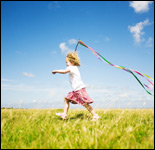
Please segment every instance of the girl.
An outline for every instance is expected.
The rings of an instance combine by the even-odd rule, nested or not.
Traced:
[[[65,119],[67,118],[67,114],[69,107],[69,103],[78,104],[83,105],[92,115],[93,116],[92,121],[94,121],[98,120],[99,116],[95,113],[93,109],[89,104],[94,102],[93,101],[88,95],[85,89],[86,86],[84,84],[81,79],[80,73],[78,68],[80,65],[80,60],[76,52],[72,52],[68,54],[66,58],[66,62],[67,68],[64,70],[55,70],[51,73],[55,74],[57,73],[64,74],[69,73],[69,78],[71,85],[73,89],[73,91],[68,93],[64,100],[65,101],[64,112],[62,113],[56,113],[56,115],[61,117],[61,118]]]

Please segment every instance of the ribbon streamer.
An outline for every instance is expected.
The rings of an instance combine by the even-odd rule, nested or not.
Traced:
[[[150,93],[145,87],[148,87],[146,88],[150,89],[149,86],[146,85],[141,83],[141,82],[138,78],[133,72],[134,72],[146,79],[150,84],[154,86],[154,85],[149,79],[153,80],[154,82],[154,79],[147,75],[143,73],[141,73],[135,70],[126,68],[122,66],[115,65],[110,62],[107,60],[101,55],[96,51],[82,42],[80,39],[78,42],[78,44],[80,44],[85,47],[91,50],[91,51],[99,60],[103,61],[112,66],[116,68],[121,69],[128,72],[129,73],[131,73],[136,79],[145,90],[148,94],[152,95],[154,95]]]

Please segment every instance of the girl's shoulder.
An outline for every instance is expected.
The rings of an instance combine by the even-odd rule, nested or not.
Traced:
[[[79,69],[79,67],[77,66],[68,66],[67,68],[72,72],[78,71]]]
[[[77,68],[78,69],[80,67],[76,66],[69,66],[66,68]]]

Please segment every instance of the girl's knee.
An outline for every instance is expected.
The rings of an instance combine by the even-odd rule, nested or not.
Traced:
[[[84,107],[88,107],[90,105],[88,103],[84,103]]]
[[[68,103],[70,101],[68,99],[64,98],[64,101]]]

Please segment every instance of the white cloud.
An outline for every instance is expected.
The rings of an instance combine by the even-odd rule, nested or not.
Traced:
[[[145,34],[145,32],[142,32],[142,31],[144,27],[145,26],[150,25],[150,23],[148,19],[147,19],[145,20],[143,21],[145,22],[140,22],[138,23],[134,26],[128,26],[129,29],[131,33],[132,33],[135,40],[135,43],[140,43],[140,42],[145,40],[143,37],[143,40],[141,36]]]
[[[129,6],[135,9],[133,10],[137,13],[141,13],[149,11],[149,5],[153,3],[153,1],[134,1],[130,2]]]
[[[66,45],[66,42],[63,42],[59,44],[59,48],[61,49],[61,53],[66,55],[67,54],[72,51],[74,50],[72,49]],[[72,45],[77,43],[77,40],[75,39],[71,39],[69,40],[68,41],[69,45]]]
[[[29,77],[33,78],[34,76],[32,73],[22,72],[23,75]]]
[[[118,95],[118,97],[123,98],[128,98],[129,96],[130,95],[126,92],[124,93],[122,93]]]
[[[1,81],[7,82],[14,81],[14,80],[7,79],[5,78],[1,78]]]
[[[49,96],[51,97],[55,96],[58,91],[55,90],[57,89],[49,89]]]
[[[32,100],[32,103],[37,103],[37,100],[33,99],[35,100]]]
[[[1,89],[4,90],[17,91],[32,92],[32,91],[35,92],[47,92],[51,90],[52,89],[41,87],[39,89],[39,87],[31,85],[19,84],[11,84],[1,83]]]
[[[146,42],[146,47],[152,47],[153,45],[154,39],[150,37],[149,38]]]
[[[109,37],[105,37],[104,41],[105,39],[105,42],[109,42],[110,40],[110,38]]]
[[[98,43],[100,42],[96,40],[92,43]]]
[[[51,53],[53,55],[54,55],[58,52],[56,50],[52,50]]]
[[[10,89],[11,85],[12,84],[7,84],[1,83],[1,87],[2,91],[4,89]]]
[[[49,9],[56,9],[61,7],[60,4],[60,2],[58,1],[54,1],[48,4],[48,6]]]
[[[63,42],[59,44],[59,48],[61,49],[61,53],[66,55],[68,53],[72,51],[66,44],[67,43]]]
[[[77,40],[75,39],[71,39],[69,40],[68,41],[68,42],[70,45],[77,44]]]

